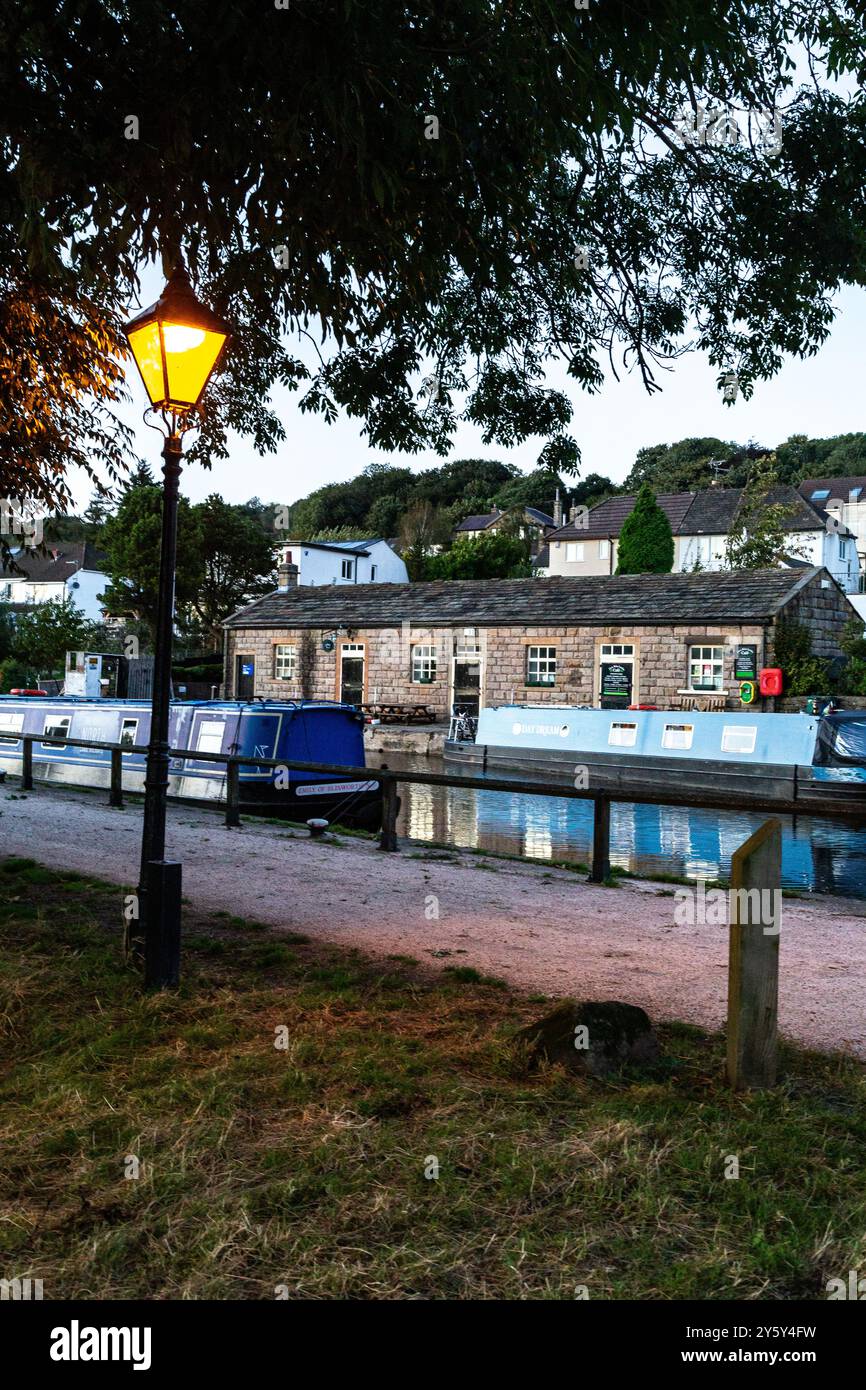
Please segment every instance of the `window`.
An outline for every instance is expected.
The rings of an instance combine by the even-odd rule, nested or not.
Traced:
[[[49,737],[61,737],[69,733],[71,721],[71,716],[48,715],[44,721],[43,734]],[[66,745],[48,745],[42,744],[42,749],[50,752],[61,751]]]
[[[613,722],[610,727],[608,741],[608,745],[627,746],[634,746],[636,742],[637,724],[633,723]]]
[[[282,680],[293,680],[295,676],[297,653],[296,645],[278,644],[274,648],[274,678]]]
[[[135,745],[139,719],[125,718],[122,721],[119,741],[121,745],[131,747]]]
[[[724,726],[722,735],[721,750],[727,752],[749,754],[753,752],[756,744],[757,726]]]
[[[690,749],[692,745],[694,726],[690,724],[665,724],[662,739],[662,747],[672,749]]]
[[[857,486],[849,489],[849,502],[856,503],[860,498],[862,491],[862,486]]]
[[[848,551],[847,548],[847,539],[841,538],[839,540],[839,555],[840,559],[846,559]]]
[[[23,713],[0,712],[0,742],[18,742],[17,736],[23,729],[24,717]]]
[[[830,494],[830,489],[820,489],[812,492],[811,497],[811,502],[822,502],[829,498]]]
[[[221,752],[224,726],[222,722],[216,721],[203,720],[199,727],[196,747],[196,751],[207,752]]]
[[[556,678],[556,646],[527,646],[527,686],[554,686]]]
[[[566,543],[566,562],[579,562],[584,560],[584,543],[572,542]]]
[[[610,643],[601,644],[601,653],[602,657],[624,657],[633,658],[634,654],[634,644]]]
[[[341,562],[341,577],[344,579],[351,579],[353,575],[353,561],[349,559],[343,559]]]
[[[378,566],[374,564],[371,567],[371,573],[370,577],[372,582],[376,582]]]
[[[610,556],[610,541],[605,539],[598,542],[598,554],[600,559],[608,559]]]
[[[411,682],[417,684],[430,684],[436,679],[437,659],[436,647],[432,645],[413,645],[412,649],[411,670]]]
[[[695,691],[721,691],[724,686],[724,647],[699,645],[690,647],[688,669],[689,689]]]

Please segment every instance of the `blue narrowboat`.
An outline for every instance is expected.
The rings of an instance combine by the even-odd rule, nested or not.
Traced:
[[[290,702],[256,700],[252,702],[212,701],[171,702],[170,743],[172,750],[303,761],[364,768],[363,716],[350,704],[309,700]],[[0,696],[0,771],[22,772],[22,733],[127,745],[122,779],[126,790],[143,790],[146,748],[150,730],[150,703],[141,700],[51,696]],[[381,824],[381,794],[377,782],[284,769],[242,765],[239,771],[241,811],[304,821],[316,817],[373,830]],[[33,777],[74,786],[107,787],[110,779],[110,753],[97,750],[49,745],[33,742]],[[177,756],[170,763],[169,795],[187,800],[220,801],[226,798],[225,764]]]
[[[758,799],[802,802],[805,813],[815,801],[845,803],[845,809],[866,814],[866,711],[839,712],[820,716],[743,711],[713,712],[508,705],[481,709],[474,736],[450,737],[445,746],[445,760],[507,776],[531,776],[532,780],[574,786],[578,769],[582,769],[586,788],[643,794],[663,790],[730,795],[732,810]]]

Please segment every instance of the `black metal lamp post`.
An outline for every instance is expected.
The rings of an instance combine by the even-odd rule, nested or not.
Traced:
[[[140,921],[145,934],[145,981],[148,987],[160,988],[178,983],[180,932],[181,865],[165,863],[166,802],[169,777],[169,733],[178,499],[183,434],[197,426],[201,398],[229,338],[228,325],[195,298],[186,270],[178,265],[157,302],[130,321],[123,329],[151,403],[148,413],[160,420],[165,441],[162,453],[164,482],[160,565],[150,732],[147,759],[139,892]]]

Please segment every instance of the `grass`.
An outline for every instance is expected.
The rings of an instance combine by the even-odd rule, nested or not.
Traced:
[[[42,1277],[47,1298],[273,1298],[279,1284],[294,1298],[465,1298],[570,1299],[584,1283],[592,1299],[824,1298],[826,1280],[864,1266],[866,1087],[859,1063],[784,1049],[782,1084],[773,1092],[735,1097],[722,1086],[723,1040],[684,1026],[660,1027],[664,1055],[652,1071],[601,1081],[570,1077],[556,1067],[527,1074],[507,1043],[513,1030],[551,1007],[463,967],[422,966],[404,957],[377,958],[256,929],[227,915],[186,912],[183,984],[178,992],[146,996],[120,952],[122,889],[18,859],[0,864],[0,1058],[0,1277]],[[724,1179],[729,1155],[739,1158],[739,1180]]]

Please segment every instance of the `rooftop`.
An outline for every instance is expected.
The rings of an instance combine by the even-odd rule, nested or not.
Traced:
[[[62,583],[80,570],[105,572],[106,557],[87,541],[73,542],[46,542],[45,552],[19,550],[12,555],[11,560],[0,559],[0,576],[13,579],[27,579],[33,582]]]
[[[727,621],[737,623],[770,620],[801,588],[822,572],[817,566],[796,572],[783,568],[757,571],[680,573],[661,575],[558,577],[529,579],[454,581],[407,584],[300,587],[269,593],[231,616],[226,627],[292,628],[309,629],[399,627],[403,620],[425,627],[460,625],[484,626],[551,625],[601,627],[616,623],[631,623],[654,626]]]
[[[657,495],[656,501],[667,516],[674,536],[729,534],[742,501],[744,489],[711,487],[690,492]],[[617,495],[590,508],[585,527],[570,523],[553,532],[548,539],[553,541],[619,537],[623,524],[634,508],[637,495]],[[791,514],[784,527],[789,531],[813,531],[823,529],[827,514],[804,496],[802,486],[799,491],[790,485],[780,485],[768,491],[767,498],[769,504],[790,507]]]

